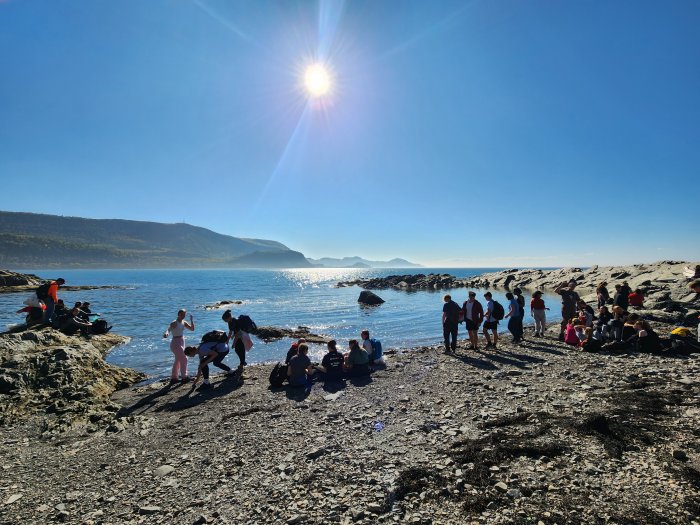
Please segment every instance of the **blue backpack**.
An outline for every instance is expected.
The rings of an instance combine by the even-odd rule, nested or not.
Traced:
[[[370,343],[373,351],[370,357],[373,360],[377,360],[381,358],[383,354],[383,351],[381,341],[377,339],[371,338]]]

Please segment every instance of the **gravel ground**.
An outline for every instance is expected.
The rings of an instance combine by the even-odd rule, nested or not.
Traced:
[[[78,421],[70,431],[46,432],[45,416],[35,416],[0,428],[3,443],[0,518],[2,524],[40,524],[58,522],[88,524],[391,523],[452,524],[700,524],[700,357],[584,354],[549,337],[501,346],[498,351],[473,351],[461,346],[455,355],[444,354],[438,346],[404,350],[388,356],[387,368],[333,390],[316,383],[310,391],[268,387],[269,366],[250,366],[242,378],[216,377],[210,392],[192,391],[187,384],[171,387],[161,382],[119,391],[111,399],[123,407],[112,423]]]

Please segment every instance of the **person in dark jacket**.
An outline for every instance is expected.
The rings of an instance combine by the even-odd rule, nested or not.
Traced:
[[[471,290],[468,294],[468,301],[463,302],[462,310],[464,319],[470,340],[470,346],[467,348],[474,350],[478,349],[478,330],[483,320],[484,316],[483,306],[481,304],[476,298],[476,293]]]
[[[628,298],[629,294],[624,291],[622,286],[618,284],[619,285],[615,285],[616,292],[613,299],[613,306],[618,306],[627,312],[629,305]]]
[[[458,333],[459,317],[461,309],[457,303],[451,299],[451,295],[444,295],[444,302],[442,318],[444,342],[445,346],[445,352],[455,352],[456,350]]]

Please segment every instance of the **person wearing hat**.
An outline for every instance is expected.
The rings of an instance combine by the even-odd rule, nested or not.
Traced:
[[[536,291],[532,294],[531,305],[531,314],[535,323],[535,337],[544,337],[546,326],[546,310],[549,310],[545,306],[541,291]]]
[[[482,305],[476,298],[476,294],[473,290],[468,293],[468,300],[463,303],[462,309],[468,335],[470,342],[468,349],[477,350],[478,348],[478,330],[484,318],[484,313]]]
[[[580,297],[575,290],[576,285],[576,281],[572,280],[568,282],[563,282],[555,288],[554,292],[561,296],[562,306],[562,320],[558,341],[564,341],[566,328],[569,320],[574,317],[577,317],[577,304]]]

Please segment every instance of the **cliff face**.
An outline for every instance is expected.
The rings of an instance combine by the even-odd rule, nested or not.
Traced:
[[[49,328],[13,334],[0,334],[0,423],[4,424],[30,414],[43,413],[51,416],[46,420],[46,427],[69,427],[77,421],[95,422],[117,411],[119,407],[110,403],[109,396],[116,390],[133,384],[146,378],[142,373],[105,363],[105,356],[112,347],[128,342],[128,338],[115,334],[93,336],[89,339],[76,336],[68,336]]]

